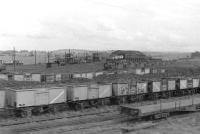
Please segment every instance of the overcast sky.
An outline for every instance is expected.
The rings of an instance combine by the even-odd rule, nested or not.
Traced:
[[[106,50],[109,49],[128,49],[146,51],[193,51],[200,50],[200,0],[0,0],[0,50],[5,50],[12,49],[14,45],[17,50],[21,50],[25,49],[30,50],[49,50],[75,48],[82,49]]]

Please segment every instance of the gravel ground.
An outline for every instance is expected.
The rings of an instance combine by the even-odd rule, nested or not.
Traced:
[[[26,132],[26,134],[95,134],[121,134],[125,133],[122,131],[123,128],[128,128],[132,129],[128,132],[126,132],[126,134],[199,134],[200,132],[200,113],[198,112],[199,113],[194,113],[169,117],[168,119],[159,121],[160,122],[154,122],[152,123],[151,121],[145,122],[136,122],[138,123],[133,122],[129,122],[118,119],[96,122],[86,122],[81,124],[65,125],[60,127],[50,128],[49,128],[42,130],[30,132]],[[16,133],[13,129],[8,127],[9,128],[0,128],[0,134],[5,134]],[[150,124],[148,128],[146,127],[140,127],[143,126],[147,126],[143,124],[147,124],[149,123]],[[26,124],[25,127],[29,127],[31,125],[35,125],[33,124]],[[81,117],[80,120],[86,118],[92,118],[90,117]],[[57,124],[56,123],[51,121],[47,123],[53,123]],[[14,127],[17,128],[17,126]]]
[[[148,129],[142,129],[140,130],[127,133],[128,134],[199,134],[200,132],[200,113],[195,113],[191,114],[187,114],[183,116],[179,117],[171,117],[166,120],[159,122],[160,123],[156,126],[152,128]]]

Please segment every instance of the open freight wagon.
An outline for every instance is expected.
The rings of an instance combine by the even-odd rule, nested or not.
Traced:
[[[82,109],[87,107],[96,106],[96,107],[100,105],[106,105],[110,104],[110,99],[112,96],[112,84],[110,83],[101,83],[97,84],[81,85],[71,85],[67,86],[67,92],[68,96],[67,98],[69,106],[74,109]]]
[[[66,92],[65,88],[61,87],[52,87],[48,88],[42,88],[24,89],[7,89],[6,94],[6,102],[8,107],[10,111],[16,115],[19,114],[23,117],[27,116],[31,116],[32,113],[40,113],[51,110],[52,111],[54,112],[60,103],[65,103],[66,101]]]
[[[171,113],[178,112],[192,112],[199,111],[200,109],[200,96],[198,95],[195,96],[185,97],[175,99],[167,100],[162,100],[154,102],[150,104],[142,104],[144,105],[138,104],[134,104],[124,105],[120,106],[120,110],[122,114],[125,114],[133,117],[136,118],[155,119],[164,118],[168,117]]]
[[[3,106],[13,112],[21,115],[22,116],[29,116],[33,113],[42,113],[47,111],[54,112],[62,108],[66,109],[70,108],[75,109],[80,109],[89,107],[93,106],[97,107],[100,105],[118,104],[145,101],[161,99],[165,98],[176,97],[186,95],[192,95],[199,92],[199,78],[166,78],[162,79],[155,79],[133,80],[128,83],[123,82],[107,83],[89,83],[79,84],[75,83],[70,85],[62,85],[62,87],[53,87],[35,88],[13,89],[7,89],[4,97],[5,101],[0,102],[2,104],[6,102]]]
[[[78,109],[82,109],[88,107],[102,105],[106,105],[110,104],[110,99],[112,96],[112,84],[106,83],[102,84],[90,84],[78,85],[74,84],[61,87],[54,87],[36,88],[14,89],[9,89],[11,88],[6,89],[6,106],[3,106],[10,112],[16,115],[19,115],[23,117],[30,116],[34,113],[38,113],[51,112],[55,113],[57,110],[64,109],[70,109],[70,108],[78,110]]]

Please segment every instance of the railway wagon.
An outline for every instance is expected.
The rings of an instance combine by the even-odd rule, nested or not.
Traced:
[[[62,74],[60,72],[59,74],[55,74],[55,81],[57,82],[61,82],[62,78],[61,80],[62,76]]]
[[[150,73],[153,74],[157,74],[158,72],[159,71],[155,68],[151,68]]]
[[[184,90],[182,89],[187,89],[187,79],[185,78],[181,78],[177,80],[177,89]]]
[[[144,74],[145,73],[146,74],[150,74],[150,68],[145,68]]]
[[[74,73],[72,76],[72,78],[82,78],[82,74],[80,73]]]
[[[179,92],[178,93],[179,89],[179,86],[178,88],[177,84],[181,85],[178,83],[181,81],[177,81],[180,79],[174,78],[164,78],[160,79],[157,79],[153,80],[148,83],[149,84],[148,87],[148,95],[150,100],[155,99],[153,100],[157,99],[168,98],[173,96],[177,96]]]
[[[111,102],[110,98],[113,96],[112,87],[112,83],[98,83],[99,91],[99,96],[98,100],[100,101],[101,105],[104,105],[112,103]]]
[[[4,80],[8,80],[8,74],[0,74],[0,81],[1,79]]]
[[[162,81],[159,79],[154,79],[156,80],[149,81],[148,84],[148,97],[151,99],[157,99],[158,98],[162,91],[162,84],[161,86],[162,82],[161,84]]]
[[[183,95],[194,94],[198,92],[199,82],[199,78],[195,78],[188,77],[184,78],[177,79],[176,84],[176,88],[177,92],[179,89],[179,95]]]
[[[166,79],[161,79],[161,91],[164,92],[168,90],[168,80]]]
[[[187,78],[180,78],[182,79],[174,78],[164,78],[166,79],[143,80],[134,80],[129,83],[122,83],[118,82],[112,83],[103,83],[76,85],[67,85],[63,87],[42,88],[24,89],[8,89],[6,92],[6,104],[17,113],[20,113],[22,116],[31,115],[32,112],[36,113],[36,112],[40,113],[44,111],[56,111],[60,105],[69,106],[73,108],[78,109],[86,107],[103,105],[107,105],[113,102],[117,102],[118,104],[128,102],[140,102],[138,101],[157,99],[168,97],[177,97],[177,92],[181,94],[178,95],[183,95],[179,91],[184,91],[185,95],[190,94],[189,90],[190,91],[195,91],[196,94],[199,89],[199,78],[192,78],[189,83]],[[186,86],[186,88],[179,89],[182,83],[182,87]],[[29,97],[23,97],[27,95]],[[183,80],[182,82],[180,85],[181,80]]]
[[[175,91],[176,89],[176,80],[174,79],[168,79],[168,91]]]
[[[182,90],[186,91],[189,90],[187,85],[185,84],[188,83],[187,79],[169,78],[164,78],[162,79],[147,80],[143,81],[139,80],[135,80],[129,83],[116,82],[111,84],[111,88],[109,83],[106,85],[105,83],[99,84],[101,83],[95,84],[86,85],[84,86],[88,88],[86,89],[85,89],[84,93],[80,94],[85,96],[84,99],[80,100],[81,99],[75,100],[70,100],[68,101],[72,101],[74,106],[78,104],[79,106],[77,107],[81,108],[87,106],[95,105],[100,103],[105,104],[105,97],[107,100],[107,102],[115,103],[116,104],[120,104],[128,102],[133,102],[145,100],[151,100],[162,99],[171,97],[175,97],[178,95],[184,95],[179,92]],[[192,86],[195,82],[197,90],[199,87],[199,79],[195,78],[197,79],[192,79]],[[180,86],[176,86],[181,84],[183,85],[182,87]],[[73,96],[74,95],[68,94],[69,96]],[[187,88],[182,88],[185,87],[183,86],[187,86]],[[105,96],[102,96],[102,92],[103,94]],[[193,87],[192,90],[194,89]]]
[[[120,82],[116,83],[112,83],[112,88],[113,96],[115,96],[115,101],[114,99],[115,103],[117,101],[118,104],[122,103],[126,103],[125,102],[127,98],[126,96],[127,96],[129,92],[129,88],[128,83],[123,83]]]
[[[69,104],[70,108],[76,109],[83,108],[85,103],[86,102],[87,102],[88,89],[88,85],[68,85],[67,88],[67,100]]]
[[[148,82],[146,81],[141,81],[137,82],[137,89],[136,87],[137,91],[137,94],[144,94],[148,93]]]
[[[33,73],[35,74],[31,74],[32,81],[42,82],[41,81],[41,74],[37,73],[39,74]]]
[[[70,101],[76,101],[87,100],[87,97],[88,85],[68,85],[67,88],[67,100]]]
[[[32,78],[30,73],[25,73],[24,76],[24,81],[32,81]]]
[[[112,84],[110,83],[98,83],[99,91],[99,98],[110,98],[112,95]]]
[[[199,84],[199,79],[197,78],[193,78],[189,77],[188,79],[187,77],[187,89],[185,94],[196,94],[198,90]]]
[[[51,74],[45,74],[44,76],[45,82],[50,83],[52,83],[56,81],[56,75],[53,73],[49,73]]]
[[[90,72],[86,73],[86,78],[89,79],[93,79],[94,75],[94,73],[93,72]]]
[[[171,114],[169,113],[178,112],[190,112],[199,111],[200,109],[200,96],[198,95],[196,96],[192,96],[183,98],[167,100],[162,100],[155,102],[151,104],[141,105],[132,105],[134,104],[120,106],[121,108],[121,113],[130,115],[131,116],[138,118],[144,118],[157,119],[169,116]]]
[[[21,115],[23,117],[27,116],[31,116],[32,112],[35,113],[40,113],[51,110],[52,111],[56,110],[57,107],[58,109],[58,105],[56,104],[65,103],[66,101],[66,89],[62,87],[53,87],[49,88],[41,88],[23,89],[7,89],[6,92],[6,103],[8,107],[9,107],[11,111],[9,112],[12,112],[17,115]]]
[[[24,75],[22,74],[14,74],[13,79],[16,81],[24,81]]]
[[[89,96],[86,98],[91,99],[98,99],[99,95],[99,88],[97,84],[90,84],[88,87],[88,92],[87,96]]]
[[[144,75],[145,73],[145,72],[144,68],[136,68],[135,70],[135,74],[140,75]]]
[[[128,84],[126,83],[112,83],[112,88],[113,96],[119,96],[128,95]]]
[[[128,94],[131,95],[136,95],[137,93],[137,82],[136,81],[132,81],[127,85],[129,85],[129,89]]]
[[[113,94],[112,89],[112,84],[110,83],[100,83],[102,84],[98,83],[100,84],[90,84],[88,90],[88,95],[89,105],[91,106],[106,105],[110,104],[110,100]]]
[[[77,85],[73,85],[67,86],[67,95],[68,93],[67,101],[70,107],[77,110],[80,109],[84,109],[82,108],[88,107],[102,105],[108,104],[110,103],[110,99],[112,96],[112,84],[108,83],[100,83],[98,84],[93,84]]]
[[[73,76],[74,75],[67,73],[63,73],[65,74],[61,74],[61,82],[66,82],[66,81],[71,79]]]
[[[187,78],[165,78],[154,80],[149,80],[148,85],[148,91],[147,93],[148,99],[157,99],[173,97],[185,95],[189,95],[196,94],[198,92],[199,86],[199,78],[191,78],[185,77]]]
[[[198,88],[199,86],[199,84],[200,80],[197,78],[193,78],[193,88]]]
[[[146,95],[147,93],[148,95],[148,83],[147,81],[143,81],[139,80],[141,81],[132,81],[129,85],[128,99],[127,97],[128,102],[132,102],[144,100]]]
[[[192,91],[193,89],[193,94],[195,94],[200,93],[199,91],[200,83],[200,79],[198,78],[193,78],[192,80],[193,86]]]
[[[164,78],[160,79],[148,79],[141,81],[142,80],[137,80],[133,81],[128,84],[128,90],[127,94],[124,94],[123,99],[125,98],[125,99],[123,102],[129,101],[127,102],[132,102],[144,100],[151,100],[162,99],[171,97],[175,97],[185,95],[189,95],[197,93],[199,88],[199,78]],[[121,95],[117,94],[115,93],[117,92],[113,92],[113,94],[119,101],[119,98],[122,98]],[[114,83],[112,83],[116,85],[118,84]],[[124,85],[127,83],[123,83]]]
[[[94,73],[94,77],[96,77],[100,75],[103,75],[104,72],[103,71],[101,72],[96,72]]]

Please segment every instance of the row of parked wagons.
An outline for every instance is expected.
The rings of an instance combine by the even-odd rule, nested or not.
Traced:
[[[145,98],[146,96],[151,97],[156,95],[160,95],[164,97],[170,93],[170,97],[178,93],[183,95],[187,95],[191,92],[188,91],[196,91],[192,93],[197,93],[199,89],[200,78],[165,78],[163,79],[150,80],[140,81],[132,81],[128,83],[123,83],[119,82],[113,83],[99,83],[76,85],[78,84],[64,85],[57,87],[52,87],[21,89],[12,89],[8,88],[0,91],[0,107],[5,109],[8,108],[23,114],[35,110],[44,111],[44,108],[57,108],[58,104],[67,105],[72,108],[82,108],[86,106],[103,105],[118,102],[122,103],[133,100],[137,99],[137,97],[143,98],[139,100],[148,99],[150,98]]]
[[[52,82],[56,82],[65,81],[74,78],[83,78],[92,79],[100,75],[107,74],[113,74],[116,72],[111,72],[97,71],[99,72],[95,72],[79,73],[71,73],[73,74],[67,73],[62,73],[64,74],[58,73],[43,74],[37,73],[33,73],[15,74],[0,74],[0,79],[6,80],[23,81],[27,81],[44,82],[50,83]],[[126,71],[120,71],[120,70],[116,73],[133,73],[139,75],[150,74],[150,73],[154,74],[158,73],[158,69],[144,68],[135,68],[137,69],[133,69]],[[161,69],[161,73],[165,73],[165,69]]]
[[[0,74],[0,79],[7,80],[22,81],[26,81],[43,82],[57,82],[64,81],[74,78],[84,78],[91,79],[98,76],[103,74],[105,72],[95,72],[93,73],[78,73],[68,74],[69,73],[62,74],[60,73],[56,74],[57,73],[44,74],[34,73],[30,74],[32,73],[18,74]]]

